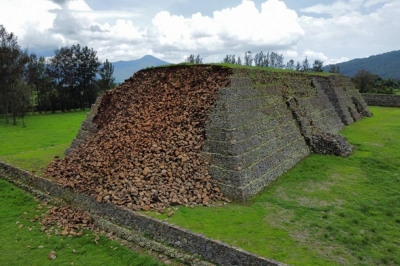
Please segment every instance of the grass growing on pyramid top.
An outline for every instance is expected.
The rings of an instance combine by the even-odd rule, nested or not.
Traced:
[[[289,73],[296,73],[301,75],[305,75],[324,76],[324,77],[332,75],[337,75],[337,74],[326,72],[315,72],[311,71],[305,72],[279,68],[265,67],[250,66],[234,64],[224,63],[206,63],[202,64],[186,63],[180,63],[176,64],[170,64],[153,67],[146,68],[141,70],[151,69],[164,68],[184,67],[201,66],[213,66],[227,68],[248,70],[272,72]]]

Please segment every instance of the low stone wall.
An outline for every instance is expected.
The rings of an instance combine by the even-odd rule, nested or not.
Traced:
[[[110,221],[121,226],[125,226],[148,236],[156,241],[179,249],[214,263],[221,265],[267,265],[269,266],[286,265],[282,263],[255,255],[217,240],[210,239],[200,234],[194,233],[174,225],[169,224],[121,207],[106,203],[99,203],[93,198],[87,196],[64,188],[48,180],[33,175],[28,172],[12,166],[0,161],[0,177],[6,175],[10,178],[14,179],[36,189],[44,192],[54,197],[62,199],[72,205],[78,206],[83,209],[95,215],[101,216]]]
[[[367,104],[371,106],[375,106],[392,107],[400,107],[400,95],[396,95],[378,94],[369,94],[363,93],[365,94],[361,94]]]

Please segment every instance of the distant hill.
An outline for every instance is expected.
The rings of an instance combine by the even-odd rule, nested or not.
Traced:
[[[114,73],[115,81],[116,83],[120,83],[129,78],[136,72],[144,68],[155,66],[165,65],[170,63],[161,60],[155,57],[150,55],[148,55],[136,60],[126,61],[122,61],[112,62],[112,63],[114,67]]]
[[[363,69],[367,70],[384,78],[389,78],[396,79],[400,80],[400,50],[394,51],[376,55],[373,55],[367,58],[354,59],[349,61],[337,64],[340,68],[341,73],[347,76],[352,77],[356,74],[358,70]],[[324,67],[324,71],[327,72],[329,71],[330,65]]]

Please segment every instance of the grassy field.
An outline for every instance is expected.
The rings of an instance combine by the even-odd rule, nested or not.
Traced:
[[[180,207],[171,218],[163,216],[161,218],[212,238],[221,240],[263,256],[294,265],[400,265],[400,109],[372,107],[373,117],[354,123],[341,132],[355,147],[354,153],[348,158],[318,155],[311,155],[246,204],[228,204],[223,207],[197,208],[192,209]]]
[[[130,265],[161,265],[149,256],[133,252],[116,241],[112,241],[101,235],[97,245],[94,240],[98,236],[87,230],[82,237],[72,237],[51,235],[49,238],[41,229],[40,220],[31,222],[36,215],[42,216],[46,209],[31,196],[5,181],[0,179],[0,265]],[[5,124],[5,120],[0,120],[0,160],[40,174],[45,166],[56,156],[63,157],[63,153],[77,133],[81,123],[86,118],[86,112],[74,112],[39,115],[29,115],[25,118],[27,127],[22,127],[22,122],[16,126]],[[54,260],[48,260],[49,251],[55,251],[58,257]]]
[[[205,235],[211,238],[218,239],[266,257],[294,265],[400,265],[400,152],[400,108],[389,108],[371,107],[374,116],[352,124],[341,132],[355,147],[355,151],[349,158],[315,155],[308,157],[262,192],[245,204],[227,204],[222,207],[194,208],[178,207],[172,217],[162,216],[152,213],[148,214]],[[34,123],[27,117],[28,128],[13,128],[0,123],[0,160],[6,160],[25,169],[31,159],[38,159],[29,169],[37,171],[45,166],[56,153],[46,157],[45,149],[54,151],[49,147],[63,144],[67,146],[75,135],[84,116],[83,112],[75,124],[65,125],[72,133],[67,139],[65,132],[51,133],[48,139],[59,137],[59,142],[43,140],[43,145],[37,145],[41,140],[40,128],[45,132],[52,132],[51,127],[40,127],[36,135],[40,139],[34,139],[30,131]],[[19,140],[8,149],[4,149],[3,143],[8,146],[15,136],[12,130],[24,131],[35,145],[27,143],[25,148]],[[59,130],[56,122],[54,130]],[[42,154],[36,149],[44,149]],[[21,140],[27,137],[18,135]],[[21,153],[24,149],[31,152]],[[72,117],[79,114],[72,113]],[[25,154],[25,159],[20,157]]]
[[[40,114],[29,115],[25,117],[26,127],[22,127],[22,121],[16,127],[11,124],[5,124],[5,119],[1,117],[0,124],[0,160],[4,161],[30,171],[35,171],[40,175],[44,167],[56,156],[63,157],[65,151],[70,145],[73,138],[75,137],[82,122],[86,117],[86,111],[76,111],[76,112]]]
[[[155,265],[161,265],[149,256],[139,254],[130,250],[126,247],[99,234],[99,235],[87,230],[81,237],[58,236],[54,234],[47,235],[42,231],[41,216],[46,210],[46,206],[35,201],[33,197],[7,182],[0,179],[0,251],[0,265],[14,266],[27,265],[33,266],[54,265]],[[56,252],[56,258],[52,261],[48,257],[51,251]],[[36,215],[40,219],[35,219]]]

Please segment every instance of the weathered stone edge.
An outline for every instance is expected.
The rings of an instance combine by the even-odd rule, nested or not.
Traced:
[[[87,211],[92,215],[103,217],[103,219],[98,221],[103,227],[112,230],[119,226],[127,227],[139,233],[148,236],[153,240],[165,245],[187,252],[195,256],[199,256],[203,259],[221,265],[261,265],[276,266],[287,265],[271,259],[267,259],[243,250],[239,248],[233,247],[221,241],[208,238],[200,234],[191,232],[178,226],[169,224],[133,211],[107,203],[98,203],[95,199],[62,187],[46,179],[34,175],[26,171],[0,161],[0,178],[16,183],[20,183],[21,187],[29,192],[33,192],[37,190],[43,193],[43,197],[50,196],[64,201],[72,205]],[[121,239],[128,234],[123,230],[119,230]],[[132,234],[127,240],[134,241]],[[143,237],[137,239],[143,240]]]
[[[98,110],[99,105],[100,107],[101,101],[101,96],[96,99],[96,100],[95,104],[92,104],[91,108],[87,114],[86,118],[81,124],[81,126],[76,136],[72,141],[69,147],[65,150],[64,154],[69,155],[83,143],[85,143],[88,138],[93,135],[97,132],[97,127],[93,120],[97,114]]]

